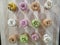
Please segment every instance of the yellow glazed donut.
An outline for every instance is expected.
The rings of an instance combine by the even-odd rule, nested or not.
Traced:
[[[33,2],[31,5],[31,9],[34,11],[40,11],[40,4],[37,2]]]
[[[16,3],[10,2],[9,1],[8,8],[8,9],[12,11],[16,11],[17,7],[15,4]]]
[[[52,23],[53,22],[49,19],[44,19],[43,21],[43,25],[46,26],[50,26]]]
[[[17,40],[17,35],[13,35],[9,36],[8,40],[9,40],[10,43],[15,43]]]

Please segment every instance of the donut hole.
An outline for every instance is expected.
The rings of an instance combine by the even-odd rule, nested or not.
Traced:
[[[50,25],[51,23],[51,21],[47,21],[47,25]]]
[[[14,39],[10,40],[13,42],[14,42]]]
[[[24,26],[25,22],[25,21],[23,21],[22,23]]]
[[[11,22],[12,25],[13,23],[13,21],[9,21]]]
[[[34,24],[37,25],[37,22],[35,20]]]
[[[24,3],[23,5],[20,6],[25,7]]]
[[[34,5],[34,7],[37,7],[37,5]]]
[[[24,39],[23,37],[22,40],[26,41],[25,37]]]
[[[48,26],[49,24],[51,23],[47,21],[48,22],[46,22]]]
[[[46,3],[49,5],[47,6],[51,6],[51,3],[50,2]]]

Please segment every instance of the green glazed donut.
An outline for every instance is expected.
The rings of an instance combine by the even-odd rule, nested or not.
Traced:
[[[38,28],[40,25],[40,21],[36,19],[35,19],[33,20],[32,21],[32,26],[35,26],[33,27]]]
[[[24,43],[28,42],[28,36],[26,34],[22,34],[21,36],[20,34],[20,42],[24,42]]]

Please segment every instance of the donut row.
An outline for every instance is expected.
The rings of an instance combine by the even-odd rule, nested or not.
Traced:
[[[19,21],[19,22],[18,24],[16,20],[11,18],[11,19],[8,20],[8,26],[17,26],[15,25],[19,24],[19,26],[24,27],[28,26],[29,24],[27,19],[23,19]],[[33,21],[31,22],[33,27],[38,28],[41,24],[41,22],[39,20],[33,19],[35,20],[31,20]],[[49,19],[44,19],[42,22],[43,25],[46,27],[50,26],[52,23],[53,22]]]
[[[15,12],[18,8],[24,11],[28,10],[28,8],[30,8],[34,11],[40,11],[41,10],[40,5],[40,3],[35,1],[36,2],[32,2],[32,4],[28,4],[25,2],[20,2],[18,5],[18,6],[13,2],[9,2],[8,5],[8,9]],[[47,9],[51,9],[53,5],[51,0],[47,0],[44,5],[44,8]]]
[[[15,42],[19,41],[23,43],[27,43],[31,37],[31,40],[36,41],[38,41],[40,39],[39,35],[35,33],[31,35],[31,36],[26,33],[24,33],[20,35],[16,34],[10,35],[8,39],[10,43],[17,43]],[[43,39],[44,42],[47,43],[51,41],[53,39],[47,34],[45,34],[42,39]]]

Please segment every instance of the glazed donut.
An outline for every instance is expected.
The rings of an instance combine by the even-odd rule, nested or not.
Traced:
[[[33,20],[32,21],[32,26],[35,26],[33,27],[38,28],[40,25],[40,20],[35,19]]]
[[[39,39],[39,35],[35,33],[31,35],[32,40],[37,41]]]
[[[28,21],[25,19],[23,19],[19,21],[20,26],[25,27],[28,25]]]
[[[50,42],[52,40],[50,36],[47,34],[45,34],[43,38],[43,39],[46,44]]]
[[[17,7],[15,3],[11,2],[9,2],[8,7],[8,9],[12,11],[16,11]]]
[[[40,11],[40,4],[37,2],[33,2],[31,5],[31,9],[34,11]]]
[[[53,22],[49,19],[44,19],[42,23],[43,23],[43,25],[47,27],[48,25],[49,27],[52,23]]]
[[[44,4],[44,8],[47,9],[51,9],[52,7],[52,1],[50,0],[46,0],[48,1]]]
[[[17,40],[17,35],[10,35],[8,39],[10,43],[15,43]]]
[[[16,20],[11,18],[8,20],[8,25],[11,26],[15,26],[16,24]]]
[[[26,41],[27,43],[29,39],[27,34],[21,34],[20,37],[20,42],[26,43]]]
[[[24,11],[25,10],[27,10],[27,4],[25,2],[21,2],[20,4],[19,2],[19,8]]]

